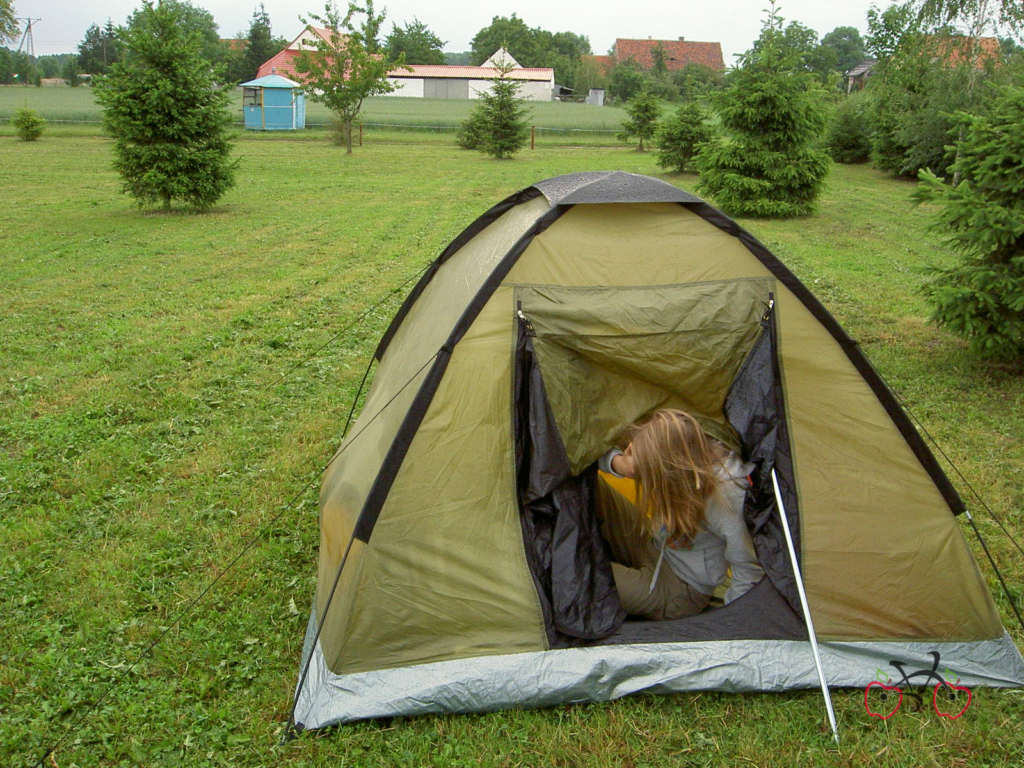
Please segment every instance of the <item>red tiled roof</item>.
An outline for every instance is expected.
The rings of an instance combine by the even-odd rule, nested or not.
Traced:
[[[581,58],[585,61],[592,61],[604,74],[609,74],[615,64],[615,61],[613,57],[608,55],[583,55]]]
[[[297,50],[285,48],[277,54],[269,59],[260,66],[257,73],[257,78],[272,74],[277,74],[301,82],[302,76],[297,73],[295,69],[295,61],[300,52]]]
[[[651,51],[660,44],[665,52],[665,63],[668,70],[679,70],[691,63],[699,64],[717,70],[724,70],[725,66],[720,43],[716,42],[703,42],[676,40],[628,39],[618,38],[613,48],[613,55],[617,64],[632,58],[643,69],[650,69],[654,63]]]
[[[962,36],[954,37],[936,37],[935,42],[938,55],[944,57],[948,65],[957,66],[967,62],[972,53],[969,39]],[[999,40],[994,37],[980,37],[978,41],[978,50],[975,68],[982,69],[989,60],[999,62],[1001,51]]]

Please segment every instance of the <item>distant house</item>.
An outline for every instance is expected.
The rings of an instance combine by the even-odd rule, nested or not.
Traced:
[[[656,49],[662,49],[665,66],[668,71],[680,70],[691,64],[698,64],[719,71],[725,70],[725,66],[720,42],[709,42],[687,41],[682,36],[675,40],[637,39],[617,38],[608,56],[588,56],[584,58],[594,62],[608,74],[616,65],[632,60],[642,69],[653,69],[656,59]]]
[[[972,57],[973,53],[970,39],[964,36],[931,36],[927,38],[924,52],[931,63],[945,62],[948,66],[957,66],[968,62]],[[994,37],[982,37],[978,39],[978,47],[974,64],[975,68],[982,69],[991,64],[998,64],[1002,52],[998,39]],[[847,93],[864,88],[877,62],[873,59],[867,59],[846,72],[847,86]]]
[[[301,82],[302,76],[296,72],[295,67],[296,60],[302,51],[315,51],[318,38],[330,42],[330,31],[325,28],[307,26],[302,32],[283,49],[260,66],[257,72],[257,78],[275,74]]]
[[[874,59],[868,59],[856,65],[845,73],[847,80],[847,93],[861,89],[866,85],[867,81],[871,74],[876,62]]]
[[[555,94],[554,70],[550,68],[523,68],[503,47],[479,66],[423,65],[411,65],[408,70],[395,70],[389,73],[389,80],[398,87],[393,95],[411,97],[453,99],[478,99],[482,93],[489,92],[495,79],[500,75],[498,67],[503,65],[513,67],[504,77],[519,82],[519,97],[525,100],[540,101],[551,101]]]
[[[974,54],[972,50],[971,40],[966,36],[956,35],[932,38],[933,48],[933,61],[943,59],[951,66],[961,65],[968,62]],[[974,64],[975,68],[982,69],[990,63],[997,63],[1001,57],[1001,47],[998,39],[994,37],[979,37],[977,41],[978,47]]]
[[[392,95],[419,98],[458,99],[475,99],[492,88],[493,80],[499,76],[498,65],[503,61],[514,68],[505,76],[520,83],[520,98],[537,101],[551,101],[554,97],[554,70],[550,68],[525,68],[519,65],[505,49],[501,49],[480,66],[434,65],[411,65],[406,69],[396,69],[388,73],[388,80],[397,87]],[[302,82],[303,76],[295,70],[295,62],[301,52],[315,49],[317,37],[329,42],[330,30],[309,26],[284,49],[261,65],[257,77],[275,74]]]

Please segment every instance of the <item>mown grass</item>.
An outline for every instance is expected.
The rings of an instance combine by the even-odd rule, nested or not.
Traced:
[[[834,691],[844,745],[833,748],[817,694],[640,696],[610,703],[483,715],[426,717],[349,725],[277,744],[288,714],[315,572],[317,474],[332,454],[359,377],[401,294],[391,295],[491,203],[539,179],[572,171],[613,168],[659,175],[651,155],[622,149],[539,149],[502,163],[440,143],[406,147],[369,139],[351,158],[325,140],[245,135],[238,142],[239,184],[207,215],[143,212],[122,195],[110,164],[110,141],[97,135],[49,133],[33,144],[17,142],[6,126],[0,128],[0,187],[5,217],[0,237],[3,290],[0,351],[0,764],[28,764],[61,737],[56,765],[537,766],[801,765],[1016,766],[1024,760],[1024,697],[1020,692],[978,691],[967,715],[952,722],[906,706],[885,724],[865,715],[862,690]],[[744,221],[822,298],[1020,540],[1024,507],[1024,390],[1019,371],[987,366],[969,357],[962,342],[926,324],[918,289],[928,262],[949,258],[925,227],[928,211],[909,204],[910,186],[864,167],[836,166],[816,216],[789,222]],[[1012,585],[1021,587],[1024,567],[984,514],[971,504]],[[173,621],[251,540],[252,546],[179,625]],[[134,670],[127,667],[166,631],[166,635]],[[694,177],[662,176],[692,190]],[[1013,622],[1007,602],[997,597],[1005,622]],[[335,338],[367,310],[367,318]]]

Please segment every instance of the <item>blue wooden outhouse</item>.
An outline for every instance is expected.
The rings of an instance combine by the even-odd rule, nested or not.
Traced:
[[[305,104],[300,84],[282,76],[271,74],[241,84],[243,91],[243,108],[245,129],[254,130],[291,130],[305,128]]]

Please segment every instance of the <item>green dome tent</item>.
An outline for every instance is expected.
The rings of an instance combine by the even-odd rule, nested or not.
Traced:
[[[466,229],[436,260],[405,301],[376,349],[377,370],[362,411],[322,479],[319,575],[292,716],[298,728],[312,728],[363,718],[445,711],[474,711],[614,698],[638,691],[668,692],[698,689],[776,691],[818,685],[770,478],[775,469],[798,556],[828,685],[865,687],[890,662],[929,668],[936,651],[943,671],[964,685],[1024,685],[1024,662],[1005,629],[955,519],[965,506],[883,382],[825,308],[762,244],[709,204],[660,180],[619,172],[592,172],[544,180],[501,201]],[[766,578],[738,601],[682,620],[651,622],[624,617],[611,577],[607,552],[588,507],[599,457],[631,422],[663,405],[684,408],[757,467],[744,510]]]

